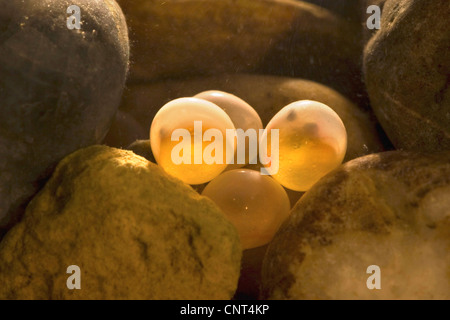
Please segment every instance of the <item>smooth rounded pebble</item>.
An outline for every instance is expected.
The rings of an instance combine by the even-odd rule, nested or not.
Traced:
[[[430,152],[450,150],[450,93],[449,89],[450,69],[449,47],[450,43],[448,23],[450,12],[450,4],[448,0],[423,1],[397,0],[387,0],[384,5],[381,20],[381,29],[371,38],[364,51],[364,76],[372,108],[390,140],[396,148],[421,152]]]
[[[292,210],[290,217],[275,236],[269,247],[263,262],[261,298],[274,299],[450,299],[450,152],[427,155],[409,152],[393,151],[370,155],[350,161],[326,176],[303,196]],[[367,268],[374,265],[380,268],[380,289],[368,289],[367,282],[374,284],[373,279],[368,279],[374,273]]]
[[[64,0],[31,1],[11,0],[0,0],[0,181],[0,228],[8,228],[18,221],[31,197],[37,193],[61,159],[77,149],[102,142],[116,113],[120,103],[128,69],[129,57],[128,28],[122,11],[114,0],[103,1],[75,0],[69,2]],[[69,5],[76,5],[81,8],[82,29],[68,30],[67,25],[67,10]]]

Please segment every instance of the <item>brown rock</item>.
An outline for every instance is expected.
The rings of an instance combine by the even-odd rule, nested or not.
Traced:
[[[450,5],[448,0],[425,1],[387,0],[384,7],[380,29],[367,45],[364,58],[365,80],[370,97],[371,104],[376,115],[391,141],[397,148],[418,151],[437,151],[450,149],[450,96],[449,92],[450,66],[450,56],[448,52],[450,44],[450,35],[448,29],[448,18],[450,14]]]
[[[262,278],[262,298],[277,299],[450,299],[450,293],[450,209],[450,152],[427,155],[397,151],[392,151],[363,157],[350,161],[323,178],[302,197],[292,211],[290,217],[279,231],[269,246],[263,265]],[[365,283],[369,276],[366,272],[369,265],[378,265],[381,270],[381,290],[369,290]]]
[[[306,78],[331,86],[356,101],[365,102],[365,90],[362,84],[361,59],[362,46],[360,24],[350,22],[328,10],[302,1],[278,0],[189,0],[185,1],[171,0],[119,0],[127,17],[127,21],[130,26],[130,37],[133,43],[130,82],[154,81],[170,78],[181,78],[229,73],[253,73],[279,75]]]
[[[141,125],[134,117],[127,113],[119,110],[117,113],[108,133],[102,143],[111,147],[121,148],[125,148],[135,141],[143,139],[148,138],[149,134],[149,130],[145,130]]]

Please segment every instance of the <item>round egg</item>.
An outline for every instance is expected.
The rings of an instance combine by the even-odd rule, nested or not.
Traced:
[[[237,229],[244,249],[248,249],[258,247],[269,243],[281,225],[289,215],[290,209],[289,199],[283,187],[268,175],[261,175],[259,171],[244,169],[237,169],[224,172],[209,183],[201,194],[213,200]]]
[[[255,109],[242,99],[232,94],[226,92],[215,90],[210,90],[199,93],[193,97],[200,98],[214,103],[221,108],[228,114],[237,130],[237,134],[241,134],[246,132],[250,135],[245,137],[245,144],[243,135],[240,139],[238,135],[236,150],[233,163],[228,165],[227,170],[236,169],[241,167],[249,163],[257,163],[257,152],[259,137],[259,131],[264,128],[261,120]],[[243,129],[241,131],[237,129]]]
[[[235,128],[229,116],[219,107],[213,103],[202,99],[194,98],[180,98],[171,101],[164,105],[157,113],[152,122],[150,130],[150,138],[151,148],[156,161],[166,172],[189,184],[200,184],[210,181],[221,173],[232,160],[235,151],[232,139],[227,139],[227,135],[234,135]]]
[[[340,165],[344,158],[347,147],[347,136],[345,126],[336,112],[326,105],[317,101],[303,100],[289,104],[277,113],[268,124],[261,138],[260,145],[263,157],[262,161],[266,168],[268,173],[282,185],[287,188],[296,191],[306,191],[322,177]]]

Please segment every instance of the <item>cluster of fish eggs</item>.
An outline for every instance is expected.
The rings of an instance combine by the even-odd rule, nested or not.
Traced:
[[[258,113],[248,103],[236,96],[222,91],[211,90],[199,93],[193,97],[175,99],[164,105],[156,114],[151,124],[150,133],[151,148],[156,161],[167,173],[174,176],[191,185],[196,185],[209,182],[201,193],[215,202],[237,229],[244,249],[259,247],[269,242],[283,222],[289,216],[290,204],[285,188],[296,191],[306,191],[322,177],[342,163],[347,147],[347,136],[344,124],[334,110],[320,102],[308,100],[296,101],[282,108],[269,122],[264,129]],[[257,140],[251,140],[249,136],[240,141],[235,134],[240,129],[257,134]],[[259,171],[242,168],[251,163],[257,163],[258,158],[263,169]],[[249,151],[256,148],[258,153]]]

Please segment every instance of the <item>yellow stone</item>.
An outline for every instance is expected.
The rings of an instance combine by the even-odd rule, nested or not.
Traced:
[[[103,146],[93,146],[76,152],[62,160],[51,178],[42,190],[28,206],[23,220],[8,233],[0,244],[0,299],[231,299],[236,289],[240,270],[241,248],[237,232],[211,200],[199,195],[189,186],[163,172],[158,166],[131,152]],[[81,290],[69,290],[65,284],[69,276],[66,272],[69,265],[78,265],[81,271]]]

